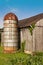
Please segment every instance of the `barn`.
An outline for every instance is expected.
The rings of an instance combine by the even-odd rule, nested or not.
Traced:
[[[20,45],[25,42],[25,51],[24,49],[25,53],[27,51],[32,52],[36,51],[39,52],[43,52],[43,13],[36,15],[29,18],[28,18],[21,20],[18,21],[18,25],[19,35]],[[4,40],[3,37],[3,29],[0,29],[1,37],[0,39],[2,40],[0,41],[2,44]],[[2,31],[1,32],[1,30],[2,30]]]

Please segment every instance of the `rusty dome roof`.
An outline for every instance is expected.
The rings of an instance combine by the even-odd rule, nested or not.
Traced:
[[[14,20],[18,21],[18,20],[17,16],[13,13],[9,13],[5,15],[4,20]]]

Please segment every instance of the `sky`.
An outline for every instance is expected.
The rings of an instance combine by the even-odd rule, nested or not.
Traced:
[[[11,13],[15,13],[18,18],[18,20],[25,19],[23,18],[28,18],[35,15],[42,13],[43,13],[43,0],[0,0],[0,28],[4,27],[3,26],[4,20],[3,20],[5,15],[8,13],[13,12]]]

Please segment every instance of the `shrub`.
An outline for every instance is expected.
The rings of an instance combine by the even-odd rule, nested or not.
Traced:
[[[31,24],[28,28],[32,36],[32,32],[35,27],[35,26],[34,22],[33,24]]]
[[[24,52],[25,46],[26,41],[23,41],[21,44],[21,51]]]

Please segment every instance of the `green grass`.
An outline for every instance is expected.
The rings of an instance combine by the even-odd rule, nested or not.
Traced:
[[[0,47],[0,65],[43,65],[43,53],[41,52],[42,53],[38,52],[33,56],[33,55],[26,54],[23,52],[18,52],[11,54],[7,54],[3,53],[3,49],[4,48]]]
[[[3,53],[3,47],[0,47],[0,53]]]

